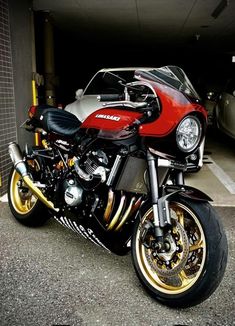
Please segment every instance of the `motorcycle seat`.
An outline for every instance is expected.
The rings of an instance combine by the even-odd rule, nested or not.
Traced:
[[[79,129],[81,123],[75,115],[69,112],[61,110],[61,109],[51,107],[49,108],[43,108],[39,114],[40,115],[38,118],[40,121],[44,130],[48,132],[53,132],[57,134],[65,136],[70,137],[74,136]]]

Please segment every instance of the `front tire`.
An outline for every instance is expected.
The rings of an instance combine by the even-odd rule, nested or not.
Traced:
[[[49,214],[48,210],[44,204],[34,195],[32,193],[24,183],[20,175],[16,172],[14,168],[12,168],[9,175],[8,188],[8,200],[10,209],[13,215],[17,221],[24,225],[34,227],[40,226],[44,224],[49,218]]]
[[[151,247],[144,245],[141,236],[141,232],[148,221],[152,222],[153,216],[152,208],[146,209],[141,220],[136,222],[132,240],[132,257],[135,270],[141,282],[146,289],[154,298],[167,305],[173,307],[188,307],[198,304],[206,299],[213,293],[220,283],[223,277],[226,267],[228,250],[226,236],[219,218],[216,212],[209,203],[190,201],[180,197],[177,200],[169,204],[172,221],[172,227],[165,236],[165,240],[170,244],[170,249],[165,253],[161,254]],[[150,244],[155,239],[152,233],[148,240]]]

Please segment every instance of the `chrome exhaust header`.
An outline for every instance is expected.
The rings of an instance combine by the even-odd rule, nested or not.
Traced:
[[[38,199],[42,201],[48,208],[53,209],[53,210],[58,212],[59,210],[60,209],[54,207],[54,204],[50,201],[47,200],[47,199],[41,191],[33,182],[27,170],[26,164],[23,160],[23,156],[21,151],[19,145],[14,142],[13,142],[8,145],[9,154],[14,165],[14,167],[16,171],[22,178],[25,183]]]

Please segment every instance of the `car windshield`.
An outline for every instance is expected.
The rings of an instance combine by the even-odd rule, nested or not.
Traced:
[[[108,80],[102,77],[104,77],[104,72],[98,72],[91,81],[86,89],[85,88],[84,94],[87,95],[108,94],[119,94],[123,92],[123,86],[122,86],[117,83],[113,85],[106,81]],[[127,82],[132,82],[134,79],[134,74],[135,70],[121,71],[113,71],[112,73],[119,77]]]
[[[194,88],[187,76],[182,69],[176,66],[165,66],[163,67],[158,68],[151,70],[146,71],[140,70],[136,70],[135,74],[135,78],[139,80],[143,80],[144,79],[164,84],[178,90],[186,95],[195,99],[200,100],[200,97]]]

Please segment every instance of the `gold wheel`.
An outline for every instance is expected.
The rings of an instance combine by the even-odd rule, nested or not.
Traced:
[[[14,209],[17,213],[21,215],[25,215],[29,213],[33,208],[37,202],[38,198],[34,195],[32,193],[24,183],[20,175],[14,170],[12,174],[10,186],[10,196],[12,205]]]
[[[156,290],[162,293],[174,295],[182,293],[191,288],[196,282],[202,273],[206,257],[206,242],[204,233],[200,223],[197,217],[188,207],[183,204],[178,202],[170,203],[170,212],[172,220],[172,228],[165,236],[164,241],[167,242],[169,249],[164,253],[159,253],[154,249],[145,247],[140,239],[142,230],[146,223],[153,220],[153,213],[152,208],[147,211],[138,229],[135,243],[136,255],[137,261],[141,272],[147,282]],[[154,241],[154,237],[150,235],[148,242]]]

